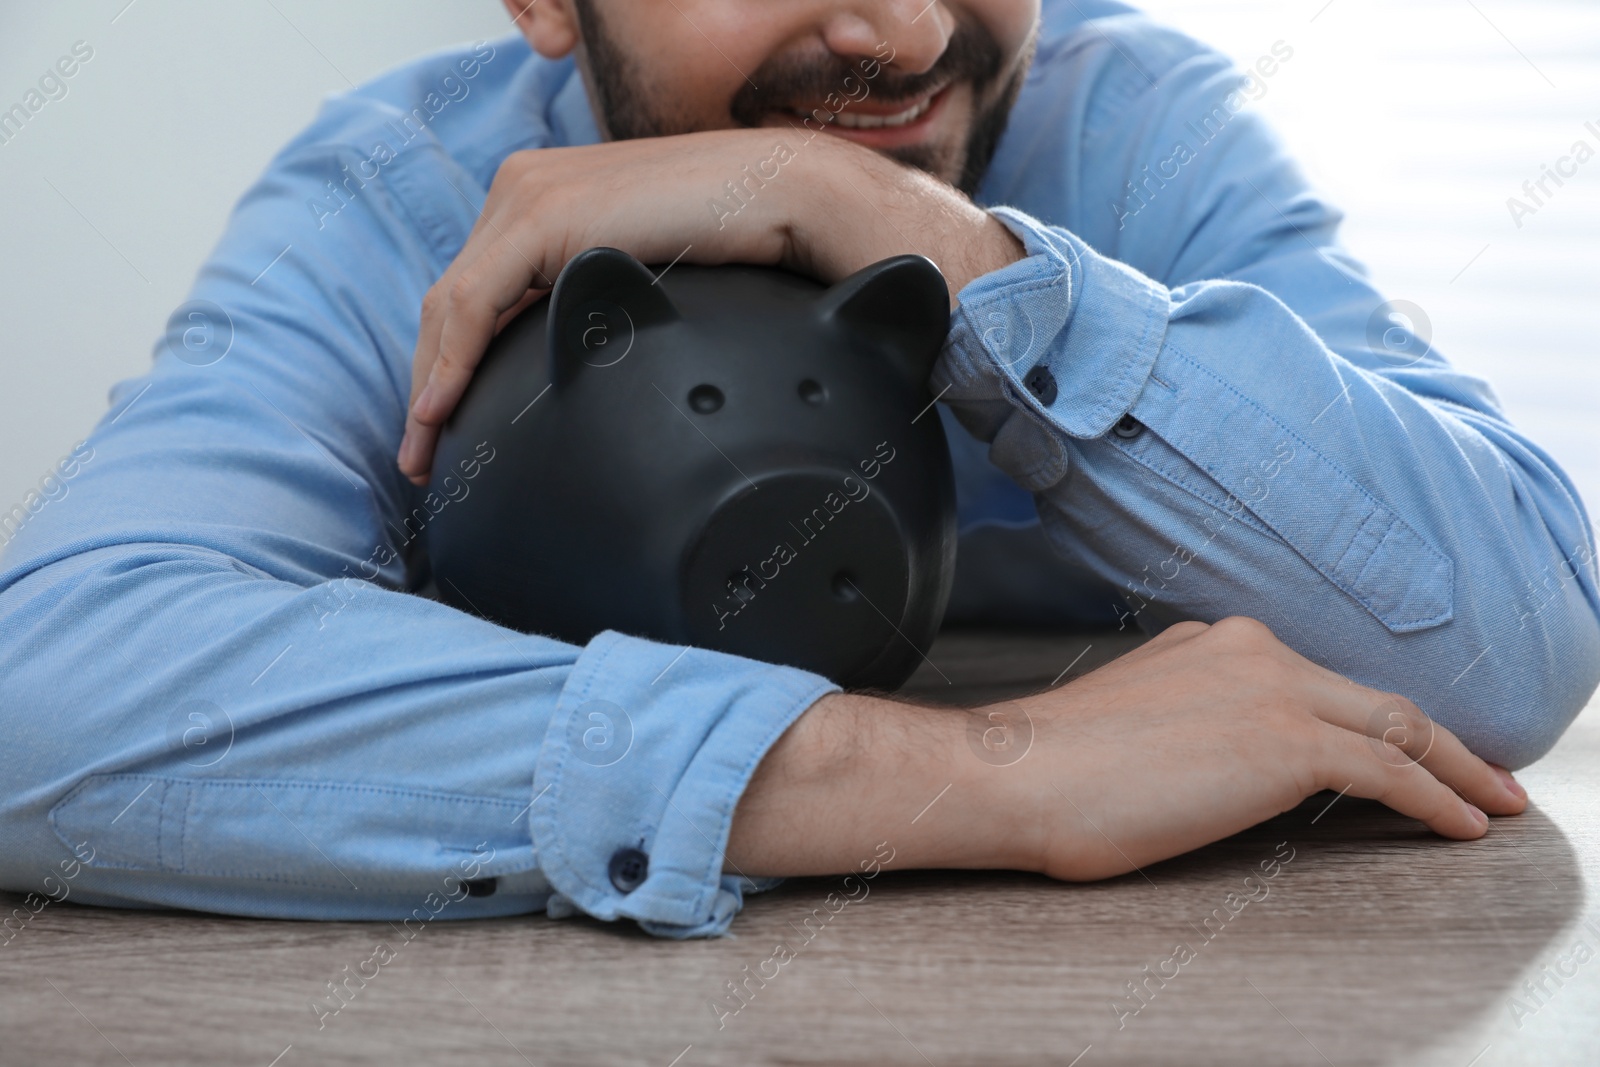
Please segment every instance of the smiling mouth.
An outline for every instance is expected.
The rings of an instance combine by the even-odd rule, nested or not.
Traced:
[[[902,126],[915,121],[924,115],[932,107],[934,96],[930,95],[918,103],[901,111],[888,114],[869,114],[848,108],[831,116],[825,121],[845,128],[858,129],[871,129]],[[815,117],[813,113],[802,112],[795,108],[795,114],[801,117]]]
[[[917,122],[932,109],[939,98],[949,87],[944,86],[925,95],[916,102],[897,111],[885,111],[882,104],[849,103],[837,113],[831,113],[824,106],[810,111],[794,108],[788,109],[799,118],[819,120],[844,129],[869,130],[900,127]]]

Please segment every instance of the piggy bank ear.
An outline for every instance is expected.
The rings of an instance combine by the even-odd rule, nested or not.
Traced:
[[[551,294],[548,321],[548,348],[553,360],[553,380],[557,385],[570,381],[580,364],[603,367],[619,361],[632,345],[636,330],[680,318],[677,311],[648,268],[626,252],[608,246],[587,249],[569,261],[557,278]]]
[[[820,299],[819,313],[823,319],[882,344],[917,387],[925,384],[949,330],[949,289],[936,264],[922,255],[907,254],[885,259],[864,268],[828,289]]]

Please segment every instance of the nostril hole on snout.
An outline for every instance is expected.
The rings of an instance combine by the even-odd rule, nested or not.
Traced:
[[[835,598],[844,603],[850,603],[856,601],[861,595],[854,577],[850,572],[841,570],[832,577],[832,591]]]
[[[822,384],[812,379],[805,379],[800,382],[798,388],[798,394],[801,400],[810,406],[821,406],[827,400],[827,392]]]
[[[725,398],[721,390],[712,385],[702,384],[691,390],[688,396],[689,404],[694,411],[701,414],[710,414],[716,412],[723,406]]]

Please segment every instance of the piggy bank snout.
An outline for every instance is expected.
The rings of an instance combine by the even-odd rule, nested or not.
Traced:
[[[907,646],[884,657],[883,650],[893,647],[911,596],[913,560],[902,522],[888,496],[871,481],[844,470],[815,468],[761,474],[716,506],[683,555],[682,609],[692,643],[771,662],[783,662],[835,678],[864,679],[858,684],[898,685],[915,665],[917,651]]]

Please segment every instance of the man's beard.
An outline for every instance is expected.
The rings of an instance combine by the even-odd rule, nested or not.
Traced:
[[[952,183],[969,197],[974,195],[992,160],[1032,60],[1037,41],[1037,25],[1002,89],[995,94],[994,87],[1003,73],[1004,58],[994,37],[980,23],[960,18],[944,53],[930,70],[919,74],[902,74],[881,65],[875,78],[866,78],[861,68],[870,57],[848,58],[830,53],[815,59],[788,55],[769,61],[750,74],[732,100],[729,113],[737,126],[757,127],[768,113],[789,111],[795,103],[818,103],[832,94],[849,109],[849,94],[860,96],[860,86],[866,86],[869,94],[892,100],[911,99],[942,86],[967,83],[976,109],[964,145],[922,144],[880,149],[882,153]],[[671,95],[647,84],[629,57],[620,49],[591,0],[574,0],[584,40],[579,57],[607,136],[615,140],[676,135],[712,127],[685,114],[659,111],[651,104]]]

